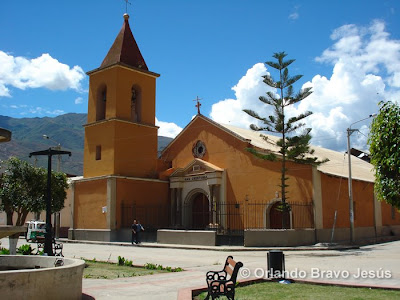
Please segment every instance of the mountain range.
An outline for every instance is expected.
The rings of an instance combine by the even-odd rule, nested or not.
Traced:
[[[61,163],[60,168],[63,172],[74,175],[83,175],[83,169],[84,125],[87,121],[87,114],[69,113],[52,118],[50,117],[37,118],[14,118],[0,115],[0,128],[4,128],[12,131],[12,141],[0,144],[0,160],[7,160],[10,156],[15,156],[38,166],[47,167],[47,158],[42,156],[37,156],[37,159],[28,157],[30,152],[43,150],[60,145],[62,150],[71,151],[71,157],[65,156],[61,156]],[[158,136],[158,152],[166,147],[173,138]],[[57,170],[57,158],[53,158],[53,170]]]

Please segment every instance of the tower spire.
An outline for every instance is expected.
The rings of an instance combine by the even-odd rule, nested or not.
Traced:
[[[122,64],[136,68],[142,69],[148,71],[148,68],[136,42],[131,31],[129,23],[129,16],[126,12],[123,17],[124,17],[124,22],[122,27],[114,42],[103,61],[100,68],[104,68],[116,64]]]

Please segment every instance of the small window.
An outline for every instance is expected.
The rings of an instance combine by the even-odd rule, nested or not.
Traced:
[[[101,145],[97,145],[96,148],[96,160],[101,160]]]
[[[194,173],[196,171],[200,171],[200,166],[198,165],[194,165],[193,168]]]

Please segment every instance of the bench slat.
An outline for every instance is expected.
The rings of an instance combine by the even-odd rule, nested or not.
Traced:
[[[229,267],[231,266],[227,265],[225,268],[225,270],[231,277],[233,273],[233,269]]]
[[[231,265],[233,269],[236,265],[236,263],[232,258],[228,258],[227,261],[229,264],[230,265]]]

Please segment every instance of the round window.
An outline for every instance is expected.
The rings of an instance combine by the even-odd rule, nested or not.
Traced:
[[[204,143],[202,141],[198,140],[194,145],[192,151],[194,157],[197,158],[203,158],[206,152],[206,148]]]

